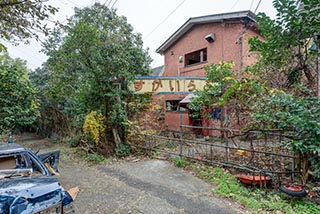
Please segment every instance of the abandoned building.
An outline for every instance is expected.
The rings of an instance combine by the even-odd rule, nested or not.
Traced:
[[[164,66],[161,73],[162,77],[169,77],[173,76],[182,78],[183,77],[204,77],[205,73],[204,66],[223,61],[234,61],[234,69],[236,76],[240,77],[242,69],[246,66],[256,62],[256,57],[250,54],[248,42],[249,38],[257,36],[262,38],[257,29],[257,24],[255,18],[255,14],[250,11],[241,11],[239,12],[234,12],[219,14],[190,18],[157,49],[157,53],[164,55]],[[163,119],[169,130],[176,131],[180,130],[180,124],[187,125],[220,126],[220,121],[219,108],[212,110],[212,119],[201,119],[198,121],[190,118],[190,112],[187,107],[189,101],[193,93],[167,93],[163,95]],[[201,133],[206,135],[209,133]]]

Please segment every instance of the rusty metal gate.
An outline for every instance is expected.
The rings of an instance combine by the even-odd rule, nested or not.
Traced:
[[[169,157],[181,157],[193,160],[204,162],[211,165],[229,167],[241,171],[247,171],[257,175],[269,175],[279,182],[283,179],[290,179],[292,182],[297,176],[296,164],[297,158],[293,152],[287,146],[290,139],[286,137],[293,133],[281,131],[251,131],[244,133],[239,130],[224,129],[220,129],[209,127],[204,127],[182,126],[181,131],[172,135],[143,135],[144,142],[138,146],[148,152],[158,152]],[[198,136],[192,133],[189,129],[208,129],[220,134],[215,136]]]

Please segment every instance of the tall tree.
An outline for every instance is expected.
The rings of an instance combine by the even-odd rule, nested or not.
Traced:
[[[0,38],[7,41],[14,42],[20,42],[18,41],[28,42],[28,39],[32,37],[38,38],[38,33],[41,32],[48,34],[48,30],[47,26],[42,22],[48,18],[50,14],[54,14],[58,10],[51,6],[46,4],[46,1],[42,0],[7,0],[0,2],[0,26],[1,24],[0,33]],[[4,47],[0,42],[0,50],[4,48]]]
[[[39,113],[37,105],[37,101],[34,90],[31,86],[28,76],[28,70],[26,66],[26,62],[19,59],[13,59],[8,56],[9,55],[5,53],[0,55],[0,123],[0,133],[6,130],[12,130],[26,127],[32,124],[36,119]]]
[[[277,12],[276,18],[274,20],[263,13],[258,14],[257,20],[259,24],[259,29],[264,38],[263,42],[257,38],[250,40],[252,51],[258,52],[260,56],[260,60],[257,65],[261,76],[270,83],[272,87],[279,88],[288,92],[303,95],[310,94],[315,94],[316,90],[317,70],[318,51],[313,51],[312,48],[319,44],[320,24],[320,9],[318,0],[274,0],[273,4]],[[309,92],[300,90],[303,85]]]
[[[54,93],[50,93],[53,97],[68,106],[68,110],[71,116],[83,115],[82,120],[84,119],[84,115],[92,111],[102,111],[106,120],[106,135],[115,139],[117,145],[125,141],[125,123],[127,116],[125,103],[130,99],[127,89],[129,82],[133,80],[136,75],[146,75],[149,71],[150,57],[147,51],[143,47],[143,43],[140,34],[134,33],[133,27],[128,23],[125,17],[118,16],[114,9],[110,9],[103,5],[97,3],[91,7],[80,9],[76,8],[75,13],[65,28],[57,29],[44,45],[44,50],[49,57],[46,66],[54,86]]]
[[[319,178],[320,174],[319,154],[320,150],[319,113],[320,105],[319,98],[314,95],[318,95],[319,85],[317,81],[319,77],[319,73],[320,17],[320,6],[318,0],[274,0],[273,4],[278,13],[276,19],[272,20],[263,13],[258,15],[259,28],[265,40],[261,41],[256,38],[250,41],[252,50],[258,52],[261,57],[259,63],[255,66],[261,79],[273,87],[281,90],[272,90],[277,93],[272,93],[257,102],[253,116],[252,126],[261,129],[270,129],[289,130],[293,131],[285,145],[289,147],[299,154],[302,175],[305,180],[311,168],[312,174]]]

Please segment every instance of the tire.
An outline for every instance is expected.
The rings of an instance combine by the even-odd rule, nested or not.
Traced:
[[[291,196],[300,197],[305,197],[307,194],[306,190],[302,187],[300,185],[288,184],[282,184],[279,189],[280,189],[280,191],[287,194]]]

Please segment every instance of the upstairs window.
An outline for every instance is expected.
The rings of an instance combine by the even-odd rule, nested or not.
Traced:
[[[192,65],[200,63],[207,61],[207,48],[206,48],[190,53],[186,54],[185,57],[185,66],[186,66]]]

